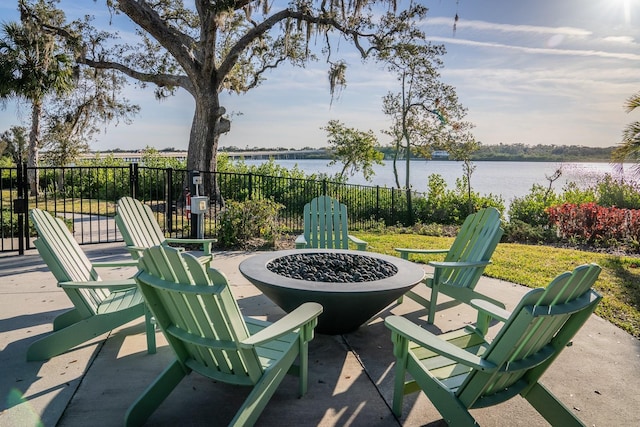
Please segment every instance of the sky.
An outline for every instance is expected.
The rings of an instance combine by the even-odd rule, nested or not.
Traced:
[[[619,144],[624,126],[639,119],[640,111],[626,113],[624,102],[640,90],[640,0],[421,0],[430,9],[427,18],[421,25],[431,42],[445,45],[447,53],[443,58],[442,81],[455,87],[460,101],[468,110],[467,120],[474,124],[473,135],[484,145],[524,143],[528,145],[545,144],[608,147]],[[220,100],[232,118],[231,131],[220,138],[220,147],[259,148],[320,148],[328,145],[326,132],[322,128],[332,119],[340,120],[347,127],[375,131],[382,146],[391,142],[381,131],[390,127],[390,119],[382,113],[382,98],[387,93],[400,91],[396,79],[374,63],[364,64],[345,44],[341,48],[348,66],[347,86],[337,99],[331,100],[326,65],[320,61],[301,68],[282,67],[270,72],[262,85],[243,95],[224,94]],[[153,88],[141,89],[131,84],[124,95],[142,108],[131,125],[110,126],[90,144],[92,150],[141,149],[145,147],[187,149],[194,102],[185,91],[160,102],[154,99]],[[98,14],[97,22],[109,15],[102,1],[62,0],[59,4],[69,17],[80,12]],[[8,103],[0,112],[0,132],[29,119],[28,107]],[[0,0],[0,22],[18,19],[15,0]],[[454,33],[453,26],[456,13],[459,17]],[[407,0],[398,0],[399,7],[407,4]]]

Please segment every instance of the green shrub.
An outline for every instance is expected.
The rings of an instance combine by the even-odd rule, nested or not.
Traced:
[[[503,242],[514,243],[541,244],[554,242],[558,240],[554,229],[548,226],[536,225],[531,225],[520,220],[516,219],[503,224],[504,232],[502,239]]]
[[[554,205],[561,203],[561,198],[552,190],[545,188],[538,184],[534,184],[528,194],[522,197],[517,197],[512,200],[509,210],[509,217],[510,221],[519,221],[534,226],[547,226],[549,222],[549,218],[546,209]]]
[[[478,193],[468,190],[466,177],[456,180],[456,188],[452,190],[448,189],[443,177],[438,174],[431,174],[428,179],[428,190],[425,199],[416,198],[413,205],[416,210],[415,218],[420,222],[428,224],[433,223],[449,225],[459,225],[463,223],[467,216],[485,207],[496,207],[500,212],[504,212],[504,203],[501,197],[491,194],[482,196]]]
[[[267,199],[261,200],[249,200],[242,202],[229,200],[220,214],[217,234],[218,244],[224,248],[251,248],[268,246],[273,247],[280,233],[278,225],[278,213],[284,206]]]
[[[561,197],[563,203],[568,203],[579,204],[583,203],[596,202],[598,201],[598,197],[594,188],[590,187],[585,189],[581,189],[575,182],[571,182],[566,184],[563,190]]]
[[[640,191],[636,182],[626,182],[622,180],[613,178],[610,174],[606,174],[603,179],[596,184],[595,189],[598,195],[597,205],[608,207],[614,207],[630,209],[640,209]]]
[[[18,229],[17,225],[18,221],[18,217],[16,214],[12,214],[9,209],[2,209],[1,214],[1,225],[0,232],[3,237],[16,237]]]

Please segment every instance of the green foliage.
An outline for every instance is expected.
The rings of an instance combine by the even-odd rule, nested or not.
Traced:
[[[549,209],[564,204],[580,205],[590,203],[605,207],[613,207],[635,209],[640,209],[640,193],[636,183],[614,179],[611,175],[607,174],[594,185],[585,189],[580,189],[576,183],[568,183],[561,194],[557,194],[551,189],[537,184],[533,185],[529,193],[522,197],[513,198],[508,212],[510,221],[525,223],[532,227],[541,227],[540,231],[529,230],[535,239],[536,234],[547,235],[544,229],[549,223]],[[523,224],[508,229],[514,232],[514,236],[509,236],[510,241],[518,241],[518,236],[523,235]],[[604,244],[604,240],[599,239],[599,244]]]
[[[84,166],[107,167],[114,167],[128,166],[128,163],[123,159],[117,158],[112,154],[102,157],[97,154],[94,159],[88,159],[78,162],[79,166]]]
[[[379,145],[377,138],[371,130],[367,132],[360,131],[354,128],[348,128],[338,120],[330,120],[326,126],[322,128],[328,133],[328,141],[333,154],[333,159],[329,164],[343,163],[343,167],[339,176],[344,178],[347,174],[351,176],[361,170],[365,179],[370,182],[374,174],[373,165],[382,165],[383,154],[376,149]]]
[[[39,184],[48,193],[55,193],[67,198],[80,198],[109,200],[114,201],[131,193],[129,168],[121,159],[108,158],[84,161],[84,166],[62,168],[41,168]]]
[[[186,161],[180,160],[174,157],[168,157],[162,156],[160,152],[156,149],[147,145],[142,151],[141,161],[144,166],[150,168],[161,168],[184,169],[186,168]]]
[[[547,244],[555,242],[558,240],[554,229],[546,225],[532,225],[518,219],[510,219],[510,221],[503,224],[504,233],[503,236],[502,241],[514,243],[541,244]]]
[[[623,131],[622,141],[614,151],[611,156],[612,160],[620,163],[631,160],[636,163],[635,165],[636,171],[639,171],[638,167],[639,167],[638,161],[640,158],[640,121],[634,121],[627,125]],[[625,110],[630,113],[640,106],[640,92],[637,93],[628,98],[625,103]]]
[[[582,189],[574,182],[568,182],[563,189],[563,192],[561,196],[562,202],[567,203],[573,203],[577,204],[581,203],[596,202],[598,198],[595,191],[593,187]]]
[[[626,182],[620,179],[616,179],[607,173],[602,180],[599,180],[595,186],[595,191],[598,196],[597,202],[601,206],[634,209],[640,209],[640,190],[638,184],[634,182]]]
[[[278,213],[284,206],[270,200],[264,199],[260,200],[250,200],[242,202],[228,200],[219,217],[219,226],[217,232],[218,245],[225,248],[234,248],[238,247],[247,248],[253,246],[268,246],[273,247],[279,234],[278,221]]]
[[[413,199],[414,208],[416,209],[415,216],[421,223],[456,224],[461,224],[468,215],[484,207],[496,207],[500,212],[504,212],[504,204],[501,197],[491,194],[482,196],[476,192],[470,191],[465,177],[456,180],[456,188],[453,190],[449,190],[443,177],[438,174],[431,174],[428,179],[428,190],[424,199],[417,197]]]
[[[18,237],[18,214],[13,213],[7,208],[3,208],[0,212],[0,236],[4,236],[6,238],[14,237]],[[29,231],[28,229],[29,236],[36,236],[37,234],[34,225],[29,221]],[[71,226],[72,222],[69,220],[65,220],[67,226]]]
[[[546,209],[563,201],[552,189],[545,188],[538,184],[534,184],[528,194],[522,197],[518,197],[514,198],[510,205],[508,213],[510,220],[515,220],[523,222],[532,226],[544,226],[548,225],[548,217]]]
[[[12,237],[17,236],[18,229],[17,224],[17,214],[12,214],[9,209],[5,209],[3,208],[0,213],[1,217],[0,232],[2,236]]]
[[[470,158],[475,161],[523,161],[568,162],[609,161],[615,147],[595,147],[562,145],[564,146],[542,144],[532,145],[533,146],[520,143],[514,144],[480,145],[477,151],[476,150]]]
[[[0,135],[0,156],[3,156],[12,160],[13,164],[18,164],[27,159],[28,153],[28,142],[27,129],[22,126],[11,126],[11,128]]]

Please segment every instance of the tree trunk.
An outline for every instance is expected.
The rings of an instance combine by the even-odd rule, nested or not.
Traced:
[[[39,161],[39,148],[40,126],[40,121],[42,114],[42,101],[38,99],[32,102],[32,120],[31,129],[29,137],[28,156],[27,162],[28,170],[28,180],[30,188],[30,194],[35,197],[39,191],[39,171],[38,167]]]
[[[396,186],[400,190],[401,186],[399,179],[399,174],[397,166],[397,163],[399,155],[400,149],[401,149],[400,140],[397,140],[396,143],[393,160],[393,170]]]
[[[220,134],[228,132],[230,128],[230,122],[222,117],[226,111],[219,103],[219,99],[216,89],[212,87],[209,92],[200,93],[195,96],[195,110],[191,130],[188,151],[187,170],[194,171],[212,172],[203,180],[204,188],[204,194],[209,196],[214,203],[222,204],[222,200],[214,180],[217,164],[216,158]]]

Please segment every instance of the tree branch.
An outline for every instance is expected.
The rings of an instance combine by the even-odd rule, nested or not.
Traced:
[[[88,58],[81,57],[76,59],[77,62],[98,69],[113,69],[121,72],[130,77],[143,82],[152,83],[160,87],[180,87],[185,89],[191,94],[195,96],[194,88],[188,77],[163,74],[153,74],[140,72],[117,62],[103,61],[95,61]]]
[[[193,72],[198,63],[203,58],[198,58],[199,54],[195,48],[197,44],[195,40],[186,34],[182,33],[167,25],[155,10],[154,10],[143,0],[119,0],[118,5],[119,9],[170,52],[187,73]]]
[[[323,25],[328,26],[352,38],[356,47],[363,58],[367,57],[371,51],[377,49],[377,45],[380,41],[378,37],[373,33],[369,34],[361,33],[357,31],[346,27],[334,18],[328,17],[317,16],[307,13],[289,9],[285,9],[272,15],[264,21],[256,25],[243,36],[237,42],[231,49],[218,70],[221,76],[226,76],[237,62],[240,56],[252,42],[260,37],[280,22],[290,18],[310,24]],[[375,41],[369,49],[364,49],[359,40],[361,38],[373,39]]]

